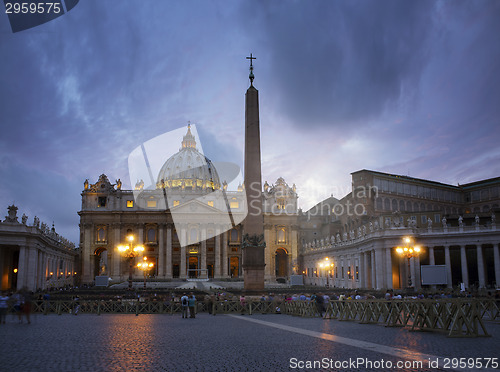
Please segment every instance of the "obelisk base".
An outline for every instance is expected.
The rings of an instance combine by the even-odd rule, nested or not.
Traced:
[[[264,266],[253,266],[251,267],[243,267],[244,275],[244,291],[264,291]]]
[[[260,291],[264,290],[265,249],[264,234],[254,235],[244,234],[242,246],[243,256],[243,265],[242,265],[244,276],[244,291]]]

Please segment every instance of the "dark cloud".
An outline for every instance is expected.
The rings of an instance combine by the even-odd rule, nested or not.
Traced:
[[[259,40],[265,44],[270,57],[271,67],[269,74],[275,82],[276,88],[280,93],[275,102],[294,124],[309,126],[324,124],[343,126],[362,121],[378,115],[390,104],[396,102],[400,97],[403,85],[416,89],[427,58],[426,47],[434,27],[432,17],[435,2],[424,1],[414,2],[388,1],[381,2],[351,1],[340,2],[318,1],[308,7],[301,2],[260,2],[255,11],[260,20]]]

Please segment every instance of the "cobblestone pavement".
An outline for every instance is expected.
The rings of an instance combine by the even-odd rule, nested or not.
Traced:
[[[370,346],[362,348],[357,346],[367,342],[378,345],[382,348],[389,346],[405,350],[415,358],[415,353],[423,353],[442,358],[500,358],[500,324],[488,322],[487,329],[494,336],[487,338],[448,338],[441,334],[414,332],[399,328],[389,328],[378,325],[368,325],[315,318],[302,318],[283,315],[222,315],[212,316],[201,312],[195,319],[183,319],[178,315],[131,315],[127,314],[103,315],[34,315],[31,324],[20,324],[10,315],[6,325],[0,325],[0,371],[245,371],[317,371],[321,370],[344,371],[368,371],[453,370],[449,368],[439,369],[429,365],[428,359],[421,360],[422,366],[398,368],[397,362],[410,361],[394,354],[371,351]],[[283,328],[292,327],[300,330],[318,332],[351,340],[355,346],[331,341]],[[316,367],[308,364],[317,361]],[[364,364],[353,364],[355,360]]]

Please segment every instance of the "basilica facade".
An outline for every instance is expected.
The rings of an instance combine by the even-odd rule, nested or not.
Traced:
[[[246,200],[244,185],[239,185],[236,190],[229,190],[226,180],[222,179],[213,163],[197,149],[196,140],[189,126],[182,140],[180,150],[166,161],[158,173],[154,187],[146,187],[141,179],[132,190],[123,190],[120,179],[113,183],[103,173],[95,183],[85,182],[82,194],[82,208],[80,212],[80,239],[82,270],[81,282],[92,283],[96,276],[107,276],[113,281],[124,281],[130,273],[130,259],[121,255],[118,247],[124,245],[132,237],[134,245],[142,249],[134,259],[133,278],[143,278],[143,273],[135,264],[145,258],[152,264],[146,275],[159,280],[182,279],[219,279],[242,278],[242,242],[244,231],[242,223],[246,212]],[[298,211],[295,184],[291,187],[280,177],[274,184],[265,183],[263,194],[264,237],[266,242],[265,259],[265,279],[272,282],[280,278],[286,280],[293,272],[298,273]]]

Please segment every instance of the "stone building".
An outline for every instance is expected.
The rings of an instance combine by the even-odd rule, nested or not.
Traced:
[[[0,257],[1,279],[1,289],[19,290],[24,287],[31,291],[42,289],[63,287],[67,285],[74,285],[75,279],[78,275],[77,266],[78,251],[76,250],[75,245],[56,233],[54,226],[50,227],[35,216],[32,225],[28,225],[28,218],[24,213],[20,223],[17,216],[18,208],[13,205],[8,207],[8,214],[4,221],[0,221]]]
[[[134,236],[134,244],[144,246],[144,252],[136,260],[144,256],[155,265],[148,274],[157,279],[217,279],[240,278],[242,274],[242,258],[241,245],[244,232],[241,223],[245,216],[246,204],[244,185],[239,185],[235,191],[229,190],[226,180],[221,178],[216,168],[211,161],[198,151],[195,139],[189,126],[182,140],[181,149],[167,160],[160,170],[154,187],[146,188],[142,180],[137,183],[134,190],[123,190],[119,179],[113,185],[103,173],[95,184],[85,182],[82,194],[82,208],[80,212],[80,242],[82,253],[82,282],[92,283],[97,275],[108,276],[114,281],[123,281],[129,276],[129,265],[116,248],[125,242],[128,235]],[[297,268],[298,243],[297,216],[297,195],[294,187],[290,188],[281,177],[273,186],[266,185],[264,193],[264,211],[266,254],[265,279],[272,281],[279,277],[287,279]],[[143,273],[137,268],[133,268],[133,278],[143,278]]]
[[[352,172],[352,192],[340,200],[331,198],[319,204],[302,216],[300,220],[301,240],[301,270],[306,277],[306,282],[324,284],[328,280],[330,285],[347,288],[403,288],[408,286],[408,276],[413,287],[420,287],[422,266],[445,266],[446,279],[442,285],[451,288],[463,283],[464,288],[491,288],[500,284],[500,258],[499,254],[500,230],[495,223],[500,211],[500,177],[456,186],[415,178],[366,170]],[[408,260],[397,254],[396,247],[401,246],[405,237],[409,237],[421,247],[421,254]],[[327,256],[334,265],[333,269],[324,270],[319,266]]]

